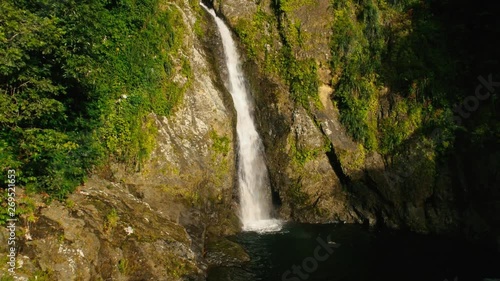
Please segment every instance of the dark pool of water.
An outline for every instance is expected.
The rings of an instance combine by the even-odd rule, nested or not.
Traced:
[[[242,244],[253,260],[239,267],[214,267],[209,269],[207,281],[298,281],[302,280],[317,281],[385,281],[389,280],[412,281],[463,281],[474,280],[481,281],[486,278],[500,278],[500,255],[495,250],[481,249],[459,241],[401,232],[374,230],[360,225],[337,224],[323,225],[301,224],[288,224],[278,233],[259,234],[250,232],[239,234],[229,239]]]

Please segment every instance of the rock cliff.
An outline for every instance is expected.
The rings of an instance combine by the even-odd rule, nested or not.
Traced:
[[[192,5],[186,2],[169,3],[165,9],[177,9],[181,12],[186,31],[183,48],[178,55],[188,58],[193,72],[193,81],[185,93],[182,103],[169,118],[152,115],[148,117],[158,131],[155,148],[150,158],[136,169],[116,163],[95,171],[90,178],[63,202],[56,201],[48,202],[48,198],[32,194],[26,195],[18,188],[18,200],[29,207],[29,213],[22,215],[18,227],[16,280],[204,280],[208,263],[237,262],[247,258],[240,246],[220,237],[237,232],[239,225],[234,202],[235,168],[234,111],[230,97],[223,86],[223,71],[219,71],[222,57],[217,33],[196,4]],[[179,68],[176,79],[181,82],[186,80]],[[7,251],[6,244],[1,244],[2,257]],[[2,263],[2,274],[7,274],[6,263]],[[6,241],[8,233],[1,232],[2,240]],[[202,36],[195,34],[195,30],[211,36]]]
[[[354,140],[341,123],[333,85],[338,81],[338,71],[332,67],[332,53],[330,43],[334,33],[332,25],[334,15],[331,2],[327,0],[309,1],[277,1],[215,0],[211,4],[233,29],[244,51],[246,71],[256,103],[256,118],[265,146],[273,190],[274,201],[282,218],[311,222],[343,221],[385,226],[425,233],[435,233],[464,236],[474,240],[494,241],[498,235],[498,224],[488,218],[488,213],[480,210],[463,197],[467,193],[463,175],[471,172],[458,167],[454,160],[438,159],[435,147],[428,138],[415,133],[403,146],[405,150],[394,154],[380,152]],[[371,103],[374,109],[367,119],[374,124],[380,124],[390,115],[395,103],[387,92],[391,91],[386,87],[379,90],[378,99]],[[311,70],[317,82],[312,88],[317,92],[304,99],[300,96],[308,91],[308,74]],[[490,197],[489,204],[498,205],[498,201]]]
[[[19,199],[31,207],[31,212],[22,215],[19,231],[18,281],[34,277],[40,280],[203,280],[208,264],[229,264],[249,259],[241,247],[222,237],[240,230],[237,215],[235,118],[232,102],[224,87],[225,72],[221,44],[211,18],[201,10],[197,3],[184,2],[166,3],[165,9],[179,9],[186,29],[183,48],[177,56],[187,58],[193,71],[193,80],[184,95],[183,102],[170,117],[148,116],[158,131],[155,149],[149,159],[135,170],[116,163],[97,171],[64,202],[47,202],[47,197],[19,194]],[[437,161],[434,147],[421,137],[409,138],[404,153],[393,155],[380,153],[353,139],[341,123],[333,83],[339,77],[331,65],[332,14],[328,0],[304,0],[282,1],[279,10],[275,1],[219,0],[209,2],[233,29],[241,44],[244,67],[255,105],[255,119],[264,144],[271,183],[273,202],[276,208],[275,216],[288,220],[317,223],[340,222],[363,223],[426,233],[455,234],[475,239],[499,240],[497,220],[487,218],[488,212],[499,213],[498,200],[485,207],[470,204],[466,197],[468,187],[465,179],[458,176],[467,165],[459,158],[455,161]],[[367,117],[375,123],[391,113],[391,104],[387,88],[382,88],[378,95],[376,114]],[[178,64],[176,81],[187,81]],[[0,245],[1,252],[7,252],[6,245]],[[276,69],[284,64],[289,68]]]

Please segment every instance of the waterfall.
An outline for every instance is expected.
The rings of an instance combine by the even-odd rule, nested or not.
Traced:
[[[239,60],[239,55],[235,43],[232,38],[231,32],[224,22],[217,16],[213,10],[201,3],[199,4],[213,16],[221,36],[222,40],[229,80],[227,84],[230,93],[232,97],[237,116],[238,158],[238,181],[240,196],[240,217],[244,231],[253,231],[262,232],[279,230],[281,226],[280,220],[271,219],[271,203],[270,188],[266,165],[262,153],[262,143],[255,126],[251,113],[249,94],[246,88],[244,76],[242,72]]]

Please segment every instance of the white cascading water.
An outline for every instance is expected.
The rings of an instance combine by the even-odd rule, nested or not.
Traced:
[[[228,89],[232,97],[237,115],[237,133],[239,144],[238,180],[240,195],[240,218],[242,222],[244,231],[251,231],[262,232],[277,231],[282,228],[280,221],[275,219],[271,219],[271,199],[266,165],[262,153],[262,143],[257,131],[251,114],[249,96],[241,69],[237,49],[231,35],[231,32],[224,22],[217,16],[213,10],[200,3],[200,5],[212,15],[216,23],[221,36],[229,78]]]

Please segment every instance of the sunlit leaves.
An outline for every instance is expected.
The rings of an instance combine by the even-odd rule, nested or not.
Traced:
[[[133,166],[147,157],[151,151],[155,134],[154,125],[147,116],[152,112],[167,116],[181,100],[183,92],[189,85],[191,71],[188,60],[173,61],[180,51],[183,39],[183,23],[181,15],[175,7],[160,7],[160,0],[134,1],[108,1],[104,0],[72,1],[41,1],[8,0],[0,2],[0,101],[0,152],[1,168],[19,167],[25,174],[20,183],[34,190],[43,191],[58,197],[64,196],[83,180],[84,176],[96,164],[112,160],[122,161]],[[182,84],[173,81],[176,75],[183,75]]]

